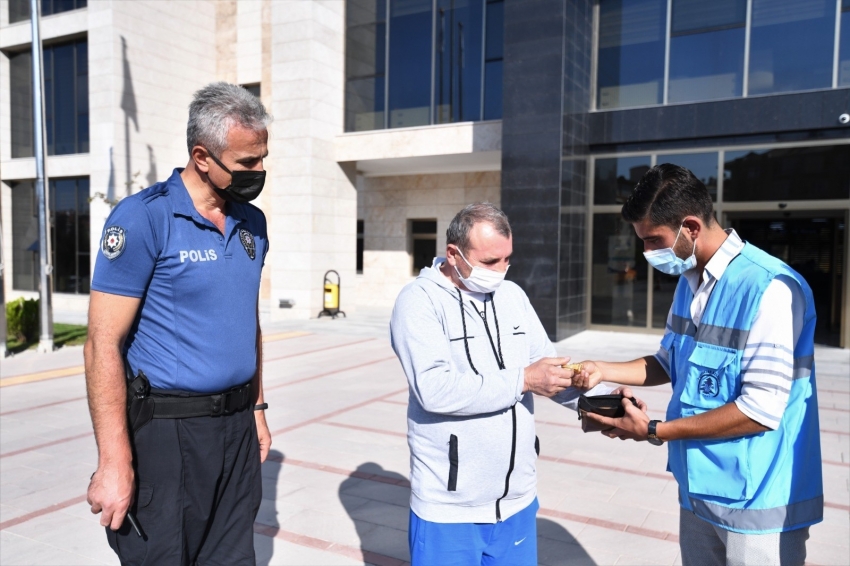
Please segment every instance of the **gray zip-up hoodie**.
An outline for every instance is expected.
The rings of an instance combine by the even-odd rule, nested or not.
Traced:
[[[524,392],[524,368],[541,358],[557,356],[555,350],[522,288],[507,280],[484,303],[490,336],[484,319],[472,301],[439,272],[438,266],[445,258],[436,258],[432,267],[423,269],[418,277],[402,290],[396,301],[390,324],[392,346],[401,363],[409,383],[408,440],[411,456],[411,510],[424,520],[443,523],[493,523],[505,520],[531,504],[536,496],[536,461],[539,445],[535,434],[533,394]],[[553,399],[575,410],[580,390],[569,388]],[[611,390],[602,384],[590,392],[596,394]]]

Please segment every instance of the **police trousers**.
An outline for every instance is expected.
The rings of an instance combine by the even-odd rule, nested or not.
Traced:
[[[254,566],[253,525],[262,497],[259,447],[254,413],[249,408],[229,415],[173,419],[153,419],[136,432],[132,439],[136,485],[135,500],[131,508],[144,535],[141,539],[127,519],[117,532],[106,528],[107,540],[124,566],[170,565],[195,566]]]

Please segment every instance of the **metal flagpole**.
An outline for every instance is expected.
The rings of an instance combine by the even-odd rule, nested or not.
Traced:
[[[36,181],[35,185],[38,211],[39,239],[40,329],[38,352],[49,352],[53,350],[52,288],[52,267],[50,251],[47,183],[45,163],[45,137],[42,44],[40,37],[40,17],[39,0],[30,0],[32,40],[32,84],[33,106],[33,137],[36,168]]]

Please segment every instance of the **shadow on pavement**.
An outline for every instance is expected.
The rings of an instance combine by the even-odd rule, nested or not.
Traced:
[[[256,523],[279,529],[276,506],[276,489],[278,476],[283,466],[285,458],[284,454],[272,448],[262,466],[263,488],[261,507],[256,519]],[[257,566],[268,566],[274,553],[274,540],[271,536],[254,535],[254,546]]]
[[[381,564],[386,563],[386,549],[408,549],[407,534],[410,490],[407,478],[395,472],[386,470],[376,463],[368,462],[360,465],[339,487],[340,500],[354,524],[359,537],[361,550],[367,563]],[[596,566],[594,562],[581,545],[562,525],[548,519],[537,518],[538,540],[538,563],[547,566]],[[409,554],[394,552],[391,556],[409,561]],[[388,536],[395,537],[395,540],[387,540]]]

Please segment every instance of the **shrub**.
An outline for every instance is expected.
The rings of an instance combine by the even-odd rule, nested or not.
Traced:
[[[9,338],[14,338],[20,342],[33,342],[38,338],[39,328],[39,300],[35,299],[25,299],[22,297],[6,304],[7,333]]]

